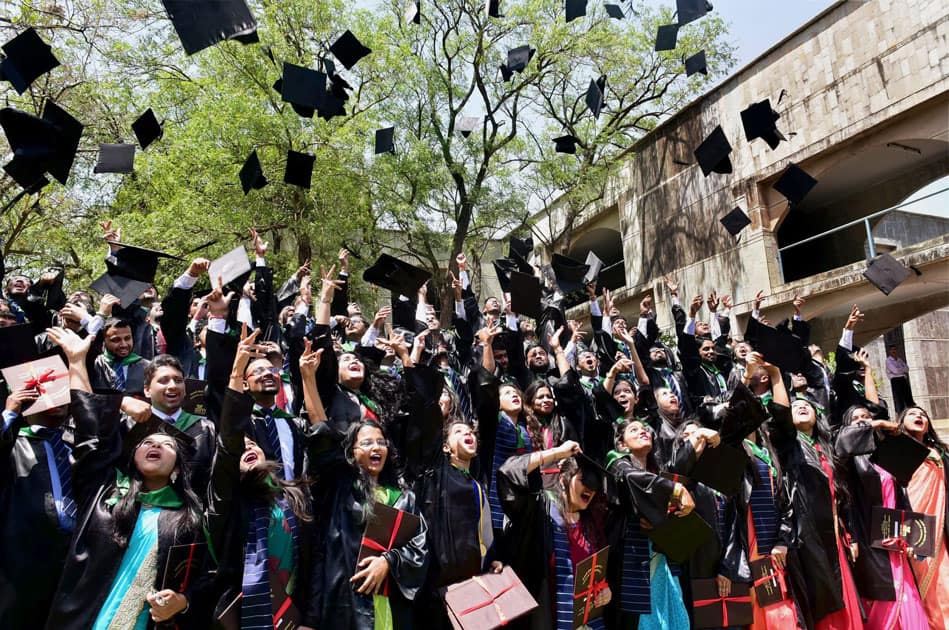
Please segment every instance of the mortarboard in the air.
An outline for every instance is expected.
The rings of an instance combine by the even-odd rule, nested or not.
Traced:
[[[554,253],[552,257],[551,264],[557,285],[565,296],[577,292],[585,291],[584,278],[589,270],[588,265],[563,255]]]
[[[693,74],[700,73],[707,76],[708,72],[705,51],[703,50],[686,59],[685,60],[684,64],[687,76],[692,76]]]
[[[712,537],[713,531],[697,512],[693,511],[682,517],[671,515],[651,530],[647,534],[656,550],[663,554],[670,560],[680,564],[685,562]]]
[[[604,262],[592,251],[589,251],[585,260],[585,264],[588,266],[588,270],[583,279],[584,286],[585,285],[596,282],[599,275],[604,266]]]
[[[25,323],[6,327],[0,327],[0,346],[3,350],[0,354],[0,369],[29,362],[39,357],[32,329],[30,324]]]
[[[315,108],[301,105],[295,103],[291,103],[292,108],[299,116],[312,119],[315,113]],[[281,78],[276,80],[272,86],[275,91],[282,95],[283,93],[283,79]]]
[[[681,26],[701,18],[713,9],[712,5],[705,0],[676,0],[678,24]]]
[[[869,264],[863,275],[867,280],[887,296],[900,284],[904,281],[911,275],[911,271],[888,253],[883,253]]]
[[[235,39],[244,43],[252,43],[254,38],[248,36],[257,32],[257,24],[244,0],[162,0],[169,17],[181,41],[185,52],[190,55],[228,39]]]
[[[566,22],[568,23],[578,18],[586,15],[587,4],[587,0],[565,0],[565,10]]]
[[[540,302],[541,295],[540,278],[515,270],[511,274],[510,286],[511,298],[511,309],[519,315],[539,319],[544,310]]]
[[[506,67],[513,72],[523,72],[536,52],[536,49],[532,48],[528,45],[524,45],[508,50]]]
[[[210,263],[208,274],[213,287],[217,287],[220,281],[223,285],[227,285],[251,270],[251,265],[246,251],[242,245],[241,244]]]
[[[517,267],[517,263],[509,258],[500,258],[493,261],[493,267],[503,293],[511,293],[511,274]]]
[[[818,182],[805,171],[792,163],[785,170],[773,185],[773,189],[785,196],[791,204],[796,204],[802,202],[805,197]]]
[[[394,127],[388,127],[386,128],[375,130],[375,144],[374,153],[377,155],[384,153],[390,153],[395,154],[394,135]]]
[[[905,487],[910,481],[917,468],[925,461],[929,454],[929,448],[906,434],[887,435],[877,445],[870,461],[891,473],[900,485]]]
[[[266,186],[268,182],[263,172],[256,149],[247,158],[239,173],[242,189],[246,196],[251,189],[261,189]]]
[[[746,326],[745,338],[750,341],[757,352],[761,353],[765,360],[779,368],[784,372],[795,373],[802,372],[809,360],[808,353],[800,338],[786,330],[772,327],[756,321]]]
[[[119,299],[122,308],[127,308],[143,293],[151,286],[151,282],[144,282],[123,276],[104,273],[89,286],[101,296],[110,294]]]
[[[573,135],[566,135],[554,139],[555,146],[555,150],[557,153],[576,154],[576,145],[581,141]]]
[[[625,17],[621,6],[617,4],[605,4],[604,7],[606,11],[610,18],[621,20]]]
[[[746,467],[749,463],[749,459],[743,448],[738,448],[721,442],[716,448],[706,448],[696,462],[690,476],[693,480],[698,481],[728,497],[734,496],[740,489]]]
[[[500,13],[500,0],[486,0],[485,5],[485,9],[487,17],[499,18],[503,16]]]
[[[420,0],[411,0],[404,12],[404,18],[407,23],[420,24],[421,22]]]
[[[176,427],[172,423],[154,416],[142,423],[135,423],[122,438],[122,455],[121,466],[129,465],[137,448],[148,436],[156,434],[163,434],[171,436],[178,444],[179,452],[189,453],[194,447],[194,439]]]
[[[388,289],[396,294],[414,297],[418,290],[422,286],[431,278],[431,274],[427,271],[398,259],[388,254],[381,254],[375,263],[364,271],[363,280],[384,289]]]
[[[319,108],[326,90],[327,75],[322,72],[290,63],[284,61],[283,68],[283,73],[280,83],[280,91],[283,101],[306,108],[315,110]]]
[[[502,64],[500,67],[501,72],[503,81],[506,82],[510,81],[514,73],[510,70],[506,64]]]
[[[132,144],[101,144],[99,148],[98,159],[93,171],[95,173],[131,173],[134,169],[134,161],[136,145]]]
[[[108,273],[115,276],[121,276],[142,282],[153,283],[160,259],[165,258],[180,261],[184,260],[168,253],[142,247],[113,242],[109,245],[116,245],[120,248],[111,253],[106,260]]]
[[[350,30],[346,30],[329,48],[332,53],[342,64],[347,70],[351,69],[358,61],[372,52],[371,49],[363,45]]]
[[[658,52],[661,51],[674,50],[676,46],[677,37],[679,26],[678,24],[670,24],[668,25],[661,25],[658,27],[654,50]]]
[[[736,206],[734,209],[720,219],[723,226],[734,236],[738,236],[741,231],[747,226],[751,224],[751,220],[741,208]]]
[[[526,260],[531,256],[534,246],[533,240],[531,236],[524,238],[514,236],[510,236],[509,243],[508,257],[514,259],[516,256]]]
[[[287,154],[287,159],[284,180],[285,183],[297,186],[306,189],[310,189],[315,156],[311,154],[303,153],[289,150]]]
[[[604,105],[606,82],[606,75],[602,75],[597,79],[591,81],[586,94],[585,101],[588,107],[593,114],[597,119]]]
[[[66,184],[79,144],[84,127],[81,123],[51,100],[47,100],[44,106],[43,118],[52,123],[56,131],[56,151],[48,165],[47,172],[62,184]]]
[[[0,122],[13,153],[13,159],[4,166],[4,170],[23,188],[28,188],[40,181],[46,171],[49,162],[55,154],[57,141],[55,128],[49,121],[29,113],[5,106],[0,112]]]
[[[36,79],[60,65],[60,63],[53,54],[50,46],[44,42],[36,31],[30,27],[2,46],[5,58],[0,63],[0,80],[9,81],[18,94],[23,94]]]
[[[775,149],[782,140],[787,140],[777,128],[775,123],[780,118],[780,114],[773,110],[769,98],[762,101],[754,103],[740,112],[741,118],[747,141],[751,141],[758,137],[764,139],[771,149]]]
[[[463,137],[467,138],[482,122],[482,118],[479,117],[463,116],[458,119],[456,125],[456,129]]]
[[[137,139],[142,150],[145,150],[149,145],[163,136],[163,129],[151,108],[149,108],[133,122],[131,128]]]
[[[729,158],[732,148],[720,124],[705,139],[693,152],[703,173],[706,177],[713,172],[721,174],[732,173],[732,165]]]

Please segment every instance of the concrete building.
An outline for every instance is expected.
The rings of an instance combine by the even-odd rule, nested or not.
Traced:
[[[812,341],[831,351],[852,304],[859,304],[868,315],[855,340],[873,350],[886,395],[890,390],[882,370],[882,334],[900,328],[916,400],[949,427],[949,201],[949,191],[927,200],[943,211],[920,215],[917,206],[898,207],[921,189],[949,178],[949,3],[942,0],[840,1],[657,127],[634,146],[635,154],[607,184],[603,204],[582,214],[574,224],[566,227],[563,211],[536,217],[536,229],[563,251],[562,242],[570,241],[568,254],[581,260],[592,250],[618,271],[612,281],[621,310],[633,315],[640,298],[653,293],[661,326],[671,326],[668,296],[661,282],[665,274],[676,276],[688,296],[713,290],[732,295],[740,321],[748,318],[756,291],[764,290],[763,314],[774,322],[789,316],[794,294],[806,296],[805,317],[812,322]],[[746,142],[739,113],[749,105],[768,98],[780,116],[777,125],[787,138],[773,151],[761,139]],[[703,177],[692,152],[717,125],[721,125],[732,146],[732,174]],[[887,297],[862,277],[869,258],[886,250],[916,272]],[[771,187],[791,162],[819,181],[802,202],[793,206]],[[723,229],[718,219],[737,206],[746,211],[752,222],[736,239]]]

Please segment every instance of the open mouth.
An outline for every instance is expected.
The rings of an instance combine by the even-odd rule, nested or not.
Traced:
[[[161,460],[161,452],[157,450],[151,450],[146,453],[145,460],[151,462],[157,462]]]
[[[381,455],[375,454],[371,454],[369,457],[369,461],[370,465],[374,467],[382,465],[383,459]]]
[[[585,491],[580,493],[580,500],[584,503],[588,503],[593,499],[594,493],[590,491]]]
[[[260,460],[256,452],[249,452],[244,455],[243,460],[244,464],[250,466],[255,464]]]

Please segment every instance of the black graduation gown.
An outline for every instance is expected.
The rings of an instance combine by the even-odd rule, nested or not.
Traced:
[[[165,340],[167,353],[177,357],[182,364],[183,370],[186,375],[197,377],[200,354],[195,348],[193,339],[187,328],[189,322],[188,317],[193,291],[173,286],[161,303],[163,312],[160,322],[160,329]]]
[[[223,398],[217,447],[212,468],[204,517],[208,541],[218,565],[214,589],[216,600],[214,619],[218,618],[225,608],[233,602],[241,590],[248,528],[248,524],[253,518],[253,505],[240,494],[240,458],[245,450],[244,435],[251,434],[250,415],[254,405],[252,397],[227,388]],[[293,603],[303,613],[308,605],[308,569],[311,552],[312,528],[297,517],[299,549],[295,568],[296,578],[295,589],[291,596]]]
[[[115,464],[121,456],[121,443],[118,433],[121,396],[102,396],[72,390],[72,407],[75,430],[74,464],[72,473],[73,485],[79,509],[78,522],[46,625],[47,630],[86,630],[91,627],[108,595],[126,550],[116,544],[113,538],[113,507],[106,502],[115,495]],[[163,509],[158,520],[157,572],[155,590],[159,589],[170,546],[205,542],[200,527],[188,532],[177,528],[174,510]],[[179,628],[205,629],[207,624],[192,608],[173,619]],[[195,601],[202,579],[191,581],[191,586],[185,594],[190,601]]]
[[[778,455],[792,502],[795,529],[794,538],[799,542],[789,555],[789,569],[790,585],[808,628],[813,628],[816,621],[831,613],[843,608],[841,573],[838,559],[834,512],[828,478],[821,467],[818,453],[805,437],[799,436],[791,418],[790,409],[772,402],[768,405],[772,417],[768,424],[771,441]]]
[[[859,553],[853,568],[853,575],[858,591],[862,597],[873,600],[892,601],[896,598],[888,551],[871,547],[871,508],[882,506],[883,501],[880,477],[870,461],[870,456],[876,449],[877,435],[869,424],[858,424],[841,427],[835,442],[835,450],[846,462],[851,499],[845,512],[848,530],[859,545]],[[896,509],[911,510],[905,488],[895,481]]]
[[[885,400],[881,398],[879,403],[872,403],[867,399],[863,390],[855,384],[855,380],[863,380],[855,375],[860,366],[853,358],[852,354],[859,349],[855,347],[853,351],[849,351],[838,345],[836,352],[836,365],[832,380],[832,388],[835,395],[835,407],[831,416],[831,424],[835,427],[840,426],[843,413],[852,406],[857,405],[866,407],[875,419],[889,419],[889,411]]]
[[[356,562],[365,526],[363,522],[363,503],[354,495],[355,473],[344,460],[339,446],[342,436],[325,422],[311,430],[310,472],[324,488],[320,495],[326,498],[318,515],[308,602],[304,615],[304,624],[320,630],[374,630],[373,597],[357,593],[350,581],[355,572]],[[428,558],[426,521],[421,517],[421,526],[411,542],[382,554],[389,563],[389,602],[395,630],[405,630],[413,627],[413,602],[424,581]],[[415,493],[404,488],[392,507],[421,516]]]
[[[27,423],[21,416],[0,437],[0,514],[4,515],[0,520],[0,628],[37,628],[43,626],[53,598],[67,552],[70,534],[61,530],[54,501],[46,450],[42,439],[17,434]]]
[[[93,371],[90,375],[91,384],[95,391],[112,390],[117,390],[116,374],[103,353],[96,358]],[[149,361],[143,358],[127,366],[125,385],[121,391],[130,395],[141,394],[144,390],[144,369],[149,365]]]

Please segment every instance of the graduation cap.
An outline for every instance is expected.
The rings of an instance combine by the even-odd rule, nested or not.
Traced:
[[[540,319],[544,309],[541,304],[542,290],[539,279],[535,276],[515,270],[510,272],[509,291],[511,295],[512,309],[517,314],[536,319]]]
[[[588,270],[583,279],[584,286],[597,281],[600,271],[604,268],[604,263],[593,251],[589,251],[585,260],[585,264],[588,266]]]
[[[56,180],[65,185],[76,154],[84,127],[81,123],[51,100],[47,100],[44,106],[43,118],[48,121],[54,126],[56,133],[56,150],[47,170]]]
[[[899,285],[911,275],[911,271],[888,253],[883,253],[869,264],[863,275],[867,280],[887,296]]]
[[[576,145],[581,141],[573,135],[566,135],[554,139],[555,146],[555,150],[557,153],[576,154]]]
[[[116,245],[120,248],[111,253],[106,260],[108,273],[115,276],[121,276],[150,284],[154,281],[160,259],[165,258],[182,261],[179,257],[163,252],[142,247],[119,243],[110,242],[110,245]]]
[[[372,50],[362,44],[350,30],[346,30],[329,48],[334,55],[343,65],[348,70],[352,68],[359,60],[370,54]]]
[[[399,295],[414,296],[417,292],[432,276],[429,272],[398,259],[388,254],[381,254],[374,264],[363,272],[363,280]]]
[[[712,5],[705,0],[676,0],[677,9],[678,23],[681,26],[701,18],[713,9]]]
[[[478,117],[462,116],[456,124],[456,129],[463,137],[467,138],[481,123],[482,119]]]
[[[494,260],[492,263],[501,288],[504,293],[509,293],[512,291],[511,286],[511,273],[517,269],[517,263],[513,260],[509,258],[500,258]]]
[[[395,154],[394,137],[394,127],[388,127],[386,128],[375,130],[375,146],[374,153],[377,155],[384,153],[388,153]]]
[[[604,105],[606,82],[606,75],[601,75],[597,80],[591,80],[585,99],[587,106],[597,119]]]
[[[407,23],[420,24],[421,22],[420,0],[412,0],[407,6],[404,12],[404,18]]]
[[[118,298],[123,309],[127,309],[140,296],[151,286],[151,283],[132,279],[119,275],[115,275],[108,273],[104,273],[89,286],[101,296],[110,294]]]
[[[773,110],[769,98],[762,101],[754,103],[740,112],[741,118],[745,133],[746,140],[751,141],[757,138],[764,139],[771,149],[775,149],[782,140],[786,140],[785,136],[778,130],[775,123],[780,118],[780,114]]]
[[[499,11],[500,0],[486,0],[485,4],[486,16],[494,18],[498,18],[502,17]]]
[[[133,172],[135,152],[136,148],[134,144],[101,144],[99,148],[98,159],[93,171],[95,173],[129,173]]]
[[[0,368],[5,368],[29,362],[39,357],[32,329],[30,324],[24,323],[0,328],[0,347],[4,348],[0,355]]]
[[[891,473],[900,485],[905,487],[910,481],[915,471],[925,460],[929,454],[929,448],[906,434],[888,435],[878,443],[874,452],[870,457],[870,461]]]
[[[664,554],[669,560],[680,564],[685,562],[713,536],[713,530],[695,510],[684,516],[671,515],[647,533],[657,551]]]
[[[224,285],[229,284],[243,275],[251,271],[251,265],[244,246],[240,245],[211,262],[208,271],[208,275],[211,280],[212,286],[218,286],[219,278]]]
[[[707,76],[708,72],[705,51],[703,50],[686,59],[684,63],[687,76],[692,76],[693,74],[700,73]]]
[[[785,196],[790,203],[795,204],[802,202],[805,197],[818,182],[805,171],[792,163],[785,170],[773,185],[773,189]]]
[[[654,50],[658,52],[661,51],[674,50],[676,47],[676,43],[679,24],[670,24],[668,25],[659,25],[657,32],[657,36],[655,41]]]
[[[523,238],[511,236],[509,240],[508,257],[512,259],[519,257],[526,260],[530,257],[534,247],[533,238],[530,236]]]
[[[44,186],[44,174],[48,173],[65,185],[83,132],[83,125],[52,101],[46,100],[42,117],[11,108],[3,108],[0,112],[0,122],[14,155],[13,159],[4,166],[4,170],[19,184],[27,190],[35,190]]]
[[[585,264],[563,255],[554,253],[552,257],[551,264],[557,285],[565,296],[585,291],[584,279],[590,268]]]
[[[614,4],[605,4],[604,7],[606,11],[610,18],[621,20],[624,19],[624,14],[620,5]]]
[[[137,139],[140,147],[144,150],[153,142],[163,136],[163,128],[150,107],[133,122],[131,128]]]
[[[719,220],[731,235],[736,236],[747,226],[751,224],[751,220],[741,208],[737,206]]]
[[[739,491],[749,459],[744,450],[722,442],[716,448],[706,448],[696,462],[691,474],[692,479],[703,483],[707,486],[716,490],[727,497],[733,496]]]
[[[293,185],[306,189],[310,189],[313,168],[315,160],[315,156],[311,154],[297,152],[290,149],[287,154],[286,170],[284,176],[284,182]]]
[[[524,71],[532,58],[536,52],[536,49],[532,48],[528,45],[523,45],[509,50],[507,54],[507,67],[510,71],[519,73]]]
[[[174,426],[171,422],[161,419],[153,415],[147,421],[135,423],[122,438],[122,464],[133,465],[132,458],[139,445],[148,437],[155,434],[162,434],[170,436],[177,442],[180,457],[185,453],[189,453],[194,447],[195,440]]]
[[[283,101],[312,110],[319,109],[326,90],[327,75],[322,72],[287,62],[284,62],[282,76],[279,89]]]
[[[53,54],[50,46],[44,42],[36,31],[30,27],[2,46],[5,57],[0,64],[0,79],[8,81],[21,96],[36,79],[60,65],[59,61]]]
[[[247,158],[239,173],[240,181],[245,197],[251,189],[261,189],[266,186],[268,182],[263,172],[256,150],[254,150]]]
[[[565,5],[566,22],[568,23],[578,18],[586,15],[587,4],[587,0],[566,0]]]
[[[709,135],[693,152],[703,173],[706,177],[711,173],[727,174],[732,173],[732,165],[729,158],[732,148],[720,124]]]
[[[750,317],[745,332],[745,338],[751,342],[757,352],[761,353],[768,362],[778,367],[784,372],[797,373],[802,371],[809,361],[809,355],[800,338],[786,330],[781,330],[761,323]]]
[[[254,37],[257,30],[257,24],[244,0],[162,0],[167,13],[180,39],[186,54],[191,55],[227,39],[235,39],[244,43],[252,43],[259,40]]]

